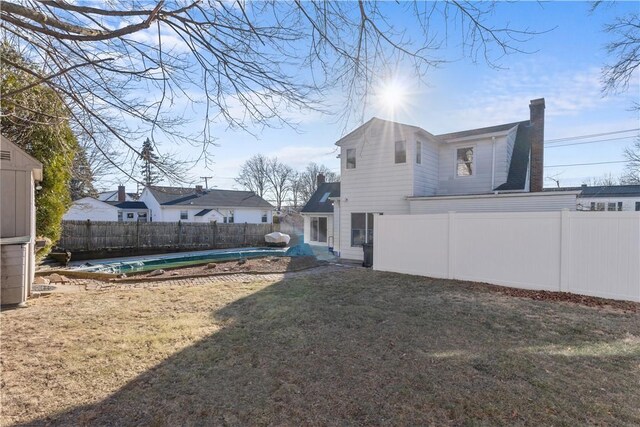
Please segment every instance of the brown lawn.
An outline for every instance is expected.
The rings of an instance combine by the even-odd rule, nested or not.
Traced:
[[[640,314],[611,307],[591,307],[574,303],[520,298],[492,291],[477,285],[356,269],[305,275],[276,282],[224,283],[197,286],[60,294],[31,301],[29,308],[1,313],[2,409],[1,424],[56,425],[414,425],[419,424],[640,425]]]

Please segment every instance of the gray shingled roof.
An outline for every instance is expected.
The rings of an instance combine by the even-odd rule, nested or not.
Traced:
[[[526,121],[516,122],[505,124],[488,127],[481,128],[462,131],[438,135],[435,136],[438,138],[444,140],[456,139],[490,133],[501,132],[506,131],[518,125],[523,124],[529,124],[529,120]]]
[[[106,201],[104,202],[111,205],[122,209],[148,209],[145,203],[144,202],[134,201],[127,201],[123,202],[113,201]]]
[[[517,132],[506,182],[495,188],[496,191],[515,190],[528,190],[525,188],[527,175],[529,168],[529,163],[531,146],[530,127],[527,122],[523,122],[518,125]]]
[[[212,189],[204,190],[199,193],[193,188],[167,187],[148,187],[151,193],[161,205],[168,206],[174,205],[185,206],[192,206],[220,208],[224,207],[251,208],[266,208],[271,209],[274,207],[268,202],[254,193],[249,191],[224,190]]]
[[[640,197],[640,185],[614,185],[610,186],[589,186],[571,187],[549,188],[545,188],[544,191],[581,191],[581,197]]]
[[[340,182],[333,182],[331,183],[325,183],[321,184],[301,211],[303,213],[333,213],[333,204],[329,197],[340,197]]]

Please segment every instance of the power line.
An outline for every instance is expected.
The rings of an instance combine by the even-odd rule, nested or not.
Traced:
[[[562,142],[566,141],[596,137],[632,132],[640,130],[640,128],[636,128],[634,129],[622,130],[595,134],[576,136],[555,139],[543,141],[546,143]]]
[[[555,145],[549,147],[545,147],[546,149],[563,147],[568,146],[587,144],[603,142],[633,138],[637,137],[639,135],[635,135],[633,136],[621,137],[605,139],[601,140],[588,141],[572,143],[565,144]]]
[[[603,162],[583,163],[575,164],[553,165],[547,165],[543,167],[547,168],[562,167],[585,166],[595,165],[608,164],[623,163],[627,163],[627,160],[621,160],[617,161],[607,161]]]

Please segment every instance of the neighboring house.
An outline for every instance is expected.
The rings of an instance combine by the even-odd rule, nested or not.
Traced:
[[[204,189],[199,185],[194,188],[164,187],[155,186],[145,188],[140,196],[139,201],[145,203],[149,210],[149,220],[156,222],[211,222],[216,221],[220,223],[272,223],[272,214],[274,207],[269,203],[251,191],[243,191],[212,189]]]
[[[583,185],[580,187],[570,187],[550,188],[544,190],[546,191],[553,192],[580,191],[577,202],[576,210],[583,211],[640,211],[640,185],[624,185],[592,186]]]
[[[305,244],[328,246],[332,251],[336,246],[336,241],[339,237],[335,225],[335,218],[339,218],[339,213],[334,212],[334,208],[333,201],[339,199],[340,195],[340,182],[324,182],[324,174],[319,174],[317,178],[317,189],[308,202],[301,211],[304,219],[304,235]]]
[[[375,216],[385,214],[407,214],[459,212],[555,211],[565,209],[575,210],[578,191],[557,193],[542,191],[543,183],[544,99],[531,100],[529,120],[489,127],[439,135],[434,135],[419,127],[373,118],[335,143],[340,148],[341,180],[338,191],[340,195],[333,200],[333,223],[334,251],[344,258],[359,260],[363,258],[362,244],[372,242]],[[313,242],[311,222],[309,232],[305,232],[305,241]],[[320,188],[309,203],[323,197]],[[314,206],[305,207],[302,212],[317,210]]]
[[[103,201],[90,197],[75,200],[63,217],[63,220],[67,220],[84,221],[88,220],[95,221],[106,221],[133,222],[137,221],[144,222],[148,221],[148,209],[144,202],[136,201]]]
[[[5,305],[24,304],[31,291],[35,270],[35,240],[36,236],[35,201],[36,184],[43,179],[43,171],[42,164],[4,137],[0,135],[0,284],[0,304]]]
[[[108,191],[99,193],[97,197],[98,200],[107,202],[126,201],[134,201],[138,199],[137,194],[133,193],[126,193],[125,186],[119,185],[118,190],[112,191]]]

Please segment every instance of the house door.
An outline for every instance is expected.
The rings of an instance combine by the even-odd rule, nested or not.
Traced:
[[[327,242],[327,218],[325,217],[319,217],[318,228],[318,241],[323,242]]]

